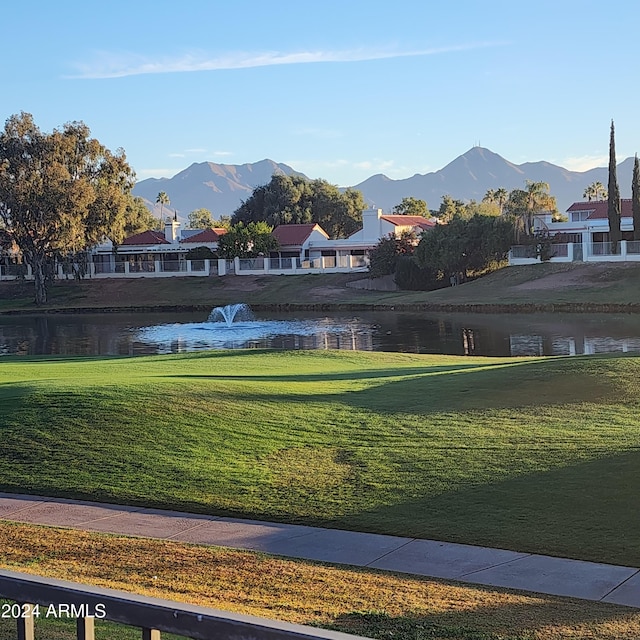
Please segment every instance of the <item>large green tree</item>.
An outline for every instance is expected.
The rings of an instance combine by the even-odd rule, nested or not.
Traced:
[[[464,202],[453,198],[449,195],[443,195],[441,203],[437,215],[438,221],[442,223],[447,223],[457,217],[462,218],[467,217],[467,208]]]
[[[35,282],[35,298],[37,305],[47,302],[47,284],[51,266],[57,256],[83,250],[109,237],[116,243],[122,240],[130,227],[131,201],[130,191],[134,183],[134,175],[122,151],[113,153],[90,136],[89,128],[82,122],[72,122],[45,134],[36,125],[31,114],[23,113],[9,117],[0,136],[0,217],[5,233],[9,234],[32,269]]]
[[[264,221],[272,226],[286,224],[319,223],[332,238],[345,237],[356,231],[361,225],[361,214],[364,207],[364,201],[360,192],[349,188],[343,193],[335,186],[323,180],[308,180],[300,176],[274,175],[268,184],[255,188],[252,194],[233,214],[231,223]]]
[[[632,182],[632,205],[633,227],[633,239],[636,241],[640,240],[640,163],[636,153],[634,160],[634,164]]]
[[[503,217],[474,215],[468,219],[456,216],[447,225],[439,225],[423,235],[415,251],[415,256],[419,266],[437,271],[442,274],[442,282],[446,285],[450,276],[461,274],[465,277],[477,273],[485,271],[493,264],[504,262],[510,248],[513,235],[513,223]]]
[[[151,230],[163,230],[163,221],[159,218],[155,218],[149,209],[145,204],[143,198],[136,196],[131,196],[127,205],[127,213],[125,227],[125,237],[134,234],[140,231]]]
[[[261,254],[268,256],[270,252],[278,249],[278,242],[272,234],[273,227],[262,221],[252,222],[246,224],[242,222],[233,225],[220,239],[218,243],[218,253],[222,258],[231,259],[236,257],[243,258],[255,257]]]
[[[416,234],[412,232],[404,232],[400,237],[390,234],[380,239],[378,243],[369,253],[369,271],[370,277],[375,278],[395,273],[398,260],[401,256],[413,256],[418,240]]]
[[[413,197],[404,197],[399,204],[393,207],[392,213],[399,215],[414,215],[429,218],[429,212],[426,200],[424,200]]]
[[[213,228],[214,222],[211,211],[205,208],[199,208],[189,213],[188,218],[188,229],[206,229]]]
[[[617,178],[614,123],[612,119],[611,125],[610,136],[609,170],[608,179],[608,209],[609,231],[609,237],[611,245],[611,253],[618,253],[618,245],[622,237],[621,228],[621,213],[620,196]]]

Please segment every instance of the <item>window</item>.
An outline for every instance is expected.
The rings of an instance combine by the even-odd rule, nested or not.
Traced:
[[[571,221],[574,222],[586,221],[593,211],[589,210],[590,211],[582,211],[572,212],[571,217]]]

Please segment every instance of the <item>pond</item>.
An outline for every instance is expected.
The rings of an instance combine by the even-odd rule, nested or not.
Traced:
[[[231,348],[314,349],[343,349],[495,356],[567,355],[622,351],[640,351],[640,316],[603,314],[536,314],[532,315],[444,314],[383,311],[379,312],[350,312],[260,313],[254,322],[233,323],[230,327],[207,322],[208,313],[63,314],[12,316],[0,316],[0,354],[43,355],[128,355],[184,352],[193,350]]]

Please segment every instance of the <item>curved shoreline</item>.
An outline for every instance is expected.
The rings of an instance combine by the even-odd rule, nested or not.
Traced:
[[[586,303],[547,303],[543,304],[529,303],[496,304],[470,303],[401,303],[395,304],[361,303],[251,303],[251,308],[256,311],[276,311],[285,312],[308,311],[394,311],[444,313],[512,314],[563,313],[624,313],[631,314],[640,313],[640,303]],[[55,308],[0,310],[0,316],[69,314],[94,314],[188,312],[210,311],[213,304],[199,305],[144,305],[121,307],[63,307]]]

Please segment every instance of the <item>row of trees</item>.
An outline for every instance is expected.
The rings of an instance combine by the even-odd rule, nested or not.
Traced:
[[[527,180],[524,189],[516,189],[509,191],[505,188],[489,189],[480,203],[474,200],[467,202],[453,198],[449,195],[443,196],[439,209],[434,213],[440,223],[448,224],[456,218],[469,219],[474,216],[503,217],[512,221],[517,239],[533,235],[535,215],[544,212],[548,212],[556,219],[561,219],[555,197],[550,194],[549,185],[544,182],[536,182]]]

